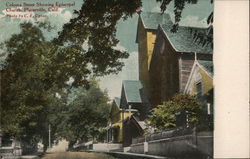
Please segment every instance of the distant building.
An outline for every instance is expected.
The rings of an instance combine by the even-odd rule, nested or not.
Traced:
[[[150,104],[144,91],[143,86],[140,81],[134,80],[124,80],[122,83],[121,101],[120,105],[121,109],[134,109],[138,110],[136,114],[133,114],[140,120],[145,120],[148,114],[150,108]]]
[[[132,142],[132,138],[140,136],[144,134],[145,124],[143,124],[148,115],[150,107],[151,107],[144,90],[143,86],[140,81],[134,80],[124,80],[122,83],[121,101],[120,106],[122,109],[131,112],[131,110],[137,110],[134,114],[130,113],[130,115],[123,120],[123,128],[124,126],[123,133],[123,146],[125,147],[129,146]]]
[[[0,137],[1,139],[0,148],[0,157],[3,158],[20,158],[20,157],[22,154],[21,142],[18,140],[17,140],[13,137],[7,134],[5,134],[3,132],[2,137],[0,133]]]
[[[132,143],[132,138],[137,138],[135,137],[143,136],[146,130],[146,125],[144,121],[139,121],[139,119],[133,115],[131,116],[126,118],[123,123],[124,127],[123,144],[124,147],[127,147],[131,145]]]
[[[120,98],[116,97],[113,99],[112,106],[110,112],[110,123],[108,131],[107,141],[110,143],[122,143],[123,139],[123,123],[122,123],[125,118],[126,118],[131,114],[135,113],[138,110],[130,110],[130,113],[129,110],[122,110],[120,107]]]
[[[112,106],[110,112],[110,122],[108,127],[107,140],[110,143],[122,143],[126,145],[131,144],[132,138],[138,135],[142,135],[142,128],[138,126],[138,122],[140,126],[141,124],[142,126],[143,120],[145,120],[148,114],[150,107],[149,101],[148,100],[143,89],[143,87],[140,81],[134,80],[123,80],[122,85],[121,98],[115,97],[112,103]],[[134,127],[134,126],[137,122],[137,127]],[[129,130],[133,131],[131,132],[127,131]],[[129,120],[133,119],[133,121]],[[132,132],[132,137],[131,135]]]

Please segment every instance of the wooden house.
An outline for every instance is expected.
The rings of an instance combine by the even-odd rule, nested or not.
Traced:
[[[128,109],[137,110],[137,113],[133,115],[135,115],[140,120],[145,120],[148,114],[150,107],[150,106],[149,102],[145,93],[142,85],[140,81],[134,80],[124,80],[122,83],[121,101],[120,105],[121,109]]]
[[[123,80],[122,85],[121,98],[115,97],[117,98],[114,98],[110,112],[110,120],[107,132],[107,141],[110,143],[129,143],[132,141],[131,134],[137,134],[137,132],[141,132],[141,128],[137,130],[133,129],[133,132],[128,133],[128,128],[130,129],[131,126],[134,128],[132,125],[128,124],[132,118],[135,119],[140,123],[142,123],[145,118],[147,117],[150,106],[149,102],[144,92],[143,87],[140,81],[134,80]],[[125,133],[124,123],[127,127],[126,126],[126,131]],[[125,139],[126,141],[123,140]]]
[[[144,88],[145,92],[148,96],[149,93],[150,87],[149,75],[149,72],[148,72],[151,61],[153,51],[157,32],[157,29],[159,24],[163,24],[172,23],[168,14],[155,13],[149,12],[140,12],[138,22],[137,28],[136,43],[138,43],[138,53],[139,73],[139,80],[141,81]]]
[[[124,120],[123,124],[124,126],[123,144],[124,147],[127,147],[131,145],[132,143],[132,139],[137,137],[145,135],[144,134],[146,129],[146,125],[144,121],[140,121],[136,116],[132,115],[128,117]]]
[[[124,119],[128,117],[129,115],[134,113],[138,111],[136,110],[132,110],[132,109],[129,111],[125,109],[126,110],[121,109],[120,106],[120,98],[116,97],[113,99],[112,106],[110,112],[110,120],[108,132],[107,137],[107,141],[110,143],[121,143],[123,140],[123,123],[122,123]]]
[[[207,30],[208,29],[180,26],[175,34],[171,31],[172,27],[171,22],[158,26],[157,35],[153,52],[151,62],[149,68],[149,75],[150,87],[149,100],[153,107],[157,106],[163,102],[168,100],[177,93],[183,92],[184,90],[191,72],[195,59],[200,60],[212,61],[212,48],[210,43],[203,43],[200,38],[197,40],[195,35],[206,34]]]

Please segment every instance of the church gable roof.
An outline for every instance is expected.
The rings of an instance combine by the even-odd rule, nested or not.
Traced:
[[[201,43],[198,42],[200,41],[195,41],[194,34],[198,34],[200,33],[204,35],[206,34],[207,30],[207,28],[201,28],[187,27],[181,26],[179,27],[177,32],[175,33],[174,33],[171,31],[172,27],[172,25],[167,25],[165,24],[160,26],[169,40],[175,50],[181,52],[189,52],[204,53],[211,54],[212,52],[212,48],[209,43],[204,45]]]
[[[213,78],[213,61],[203,60],[195,60],[192,70],[189,77],[186,85],[184,91],[184,93],[188,93],[192,88],[192,86],[194,82],[195,77],[200,67],[212,80]]]
[[[148,29],[155,29],[155,30],[157,29],[159,24],[166,24],[168,25],[173,24],[171,20],[169,15],[167,14],[158,13],[152,12],[142,12],[140,15],[141,18],[145,28]]]
[[[141,92],[141,90],[143,87],[140,81],[134,80],[124,80],[123,83],[124,93],[125,91],[125,97],[126,97],[128,104],[129,102],[134,103],[142,103]]]
[[[139,29],[143,29],[139,27],[142,22],[142,24],[143,28],[151,30],[155,30],[156,31],[158,27],[158,25],[162,24],[173,25],[173,24],[169,15],[164,13],[165,14],[153,12],[141,12],[139,15],[138,23],[137,27],[136,42],[137,43],[138,43]]]

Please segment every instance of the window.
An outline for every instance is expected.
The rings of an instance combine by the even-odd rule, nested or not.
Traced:
[[[198,71],[196,74],[195,82],[196,80],[196,89],[197,99],[200,100],[201,100],[203,93],[202,77],[202,76]]]
[[[163,40],[161,45],[160,52],[162,54],[163,54],[165,47],[165,41],[166,40],[162,39]]]
[[[197,83],[196,84],[197,98],[200,99],[201,99],[202,95],[202,82],[200,81]]]

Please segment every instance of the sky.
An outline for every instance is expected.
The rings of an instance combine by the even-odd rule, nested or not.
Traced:
[[[19,24],[24,21],[29,21],[34,22],[38,20],[40,21],[47,20],[51,22],[52,26],[55,26],[55,30],[50,33],[45,33],[47,38],[50,39],[56,36],[58,31],[62,29],[63,24],[68,22],[74,15],[72,13],[73,10],[79,10],[82,4],[82,0],[59,0],[61,1],[55,0],[0,0],[0,43],[4,42],[4,41],[9,39],[14,33],[20,33]],[[130,55],[128,59],[124,60],[125,65],[120,73],[99,78],[100,87],[108,91],[109,96],[111,99],[115,97],[120,97],[121,92],[122,80],[138,80],[138,47],[135,42],[138,16],[136,13],[134,16],[124,21],[120,20],[117,27],[117,37],[120,41],[116,48],[122,50],[127,50]],[[206,27],[206,19],[213,9],[213,4],[210,3],[210,0],[198,0],[198,3],[194,5],[186,5],[183,11],[181,20],[180,25],[187,26]],[[12,5],[24,4],[38,3],[41,2],[44,4],[54,4],[57,2],[70,3],[74,3],[74,5],[70,7],[58,7],[59,9],[54,12],[39,12],[42,14],[46,14],[46,18],[9,18],[5,15],[10,14],[34,14],[34,12],[28,12],[20,13],[12,11],[8,12],[7,13],[6,8],[18,9]],[[143,12],[160,12],[160,4],[153,0],[142,0],[143,4],[142,9]],[[172,20],[174,20],[173,7],[173,3],[170,3],[166,11],[170,16]],[[6,55],[2,54],[2,50],[0,50],[0,62],[3,62],[3,60]],[[48,7],[42,7],[46,9]]]

